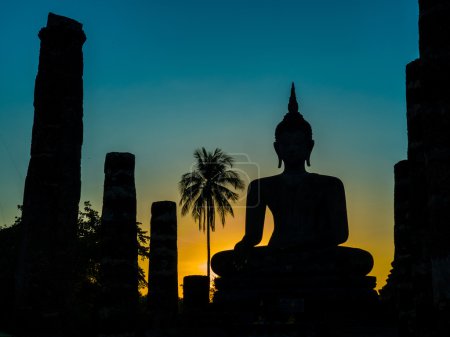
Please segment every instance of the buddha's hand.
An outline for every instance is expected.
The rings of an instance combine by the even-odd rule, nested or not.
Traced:
[[[244,269],[248,262],[248,257],[250,250],[245,243],[241,241],[236,244],[234,248],[234,259],[233,264],[236,270],[237,271],[241,271]]]

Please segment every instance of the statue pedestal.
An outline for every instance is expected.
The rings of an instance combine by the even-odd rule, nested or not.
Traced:
[[[317,277],[306,278],[298,275],[274,275],[265,277],[246,275],[247,276],[222,277],[215,280],[216,291],[213,302],[220,305],[235,305],[240,307],[247,306],[260,306],[263,302],[274,303],[281,308],[286,302],[293,301],[292,305],[299,312],[314,310],[326,306],[330,311],[341,310],[345,308],[359,310],[363,307],[369,307],[377,303],[378,299],[377,293],[374,289],[376,285],[376,277],[366,276],[358,278],[347,277],[326,279]]]
[[[378,305],[378,295],[375,290],[376,284],[376,278],[371,276],[365,276],[372,267],[371,255],[365,251],[342,247],[337,250],[354,255],[354,267],[358,265],[358,255],[367,257],[360,259],[361,265],[359,270],[355,268],[341,269],[338,264],[326,263],[318,259],[314,261],[312,257],[303,263],[290,259],[291,263],[287,261],[269,266],[263,270],[244,270],[233,273],[229,271],[215,281],[216,292],[214,296],[213,303],[223,310],[241,312],[252,316],[251,320],[258,319],[259,316],[282,321],[290,320],[293,316],[304,315],[312,315],[328,313],[335,315],[349,313],[370,312],[376,309]],[[220,264],[219,258],[231,253],[223,252],[213,259],[213,266]],[[335,262],[341,259],[330,259]]]

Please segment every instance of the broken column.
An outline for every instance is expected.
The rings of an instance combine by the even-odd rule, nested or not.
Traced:
[[[151,211],[150,257],[149,260],[149,289],[148,298],[149,308],[153,316],[164,317],[171,318],[178,312],[178,299],[177,246],[177,228],[176,203],[169,201],[160,201],[152,204]]]
[[[16,277],[16,311],[22,326],[27,324],[23,321],[35,320],[35,331],[53,317],[54,323],[59,322],[62,314],[68,306],[67,299],[71,292],[73,255],[71,251],[76,237],[78,209],[81,184],[80,172],[81,152],[83,137],[83,61],[82,46],[86,39],[80,23],[69,18],[49,13],[47,26],[40,30],[39,37],[41,41],[38,72],[36,77],[34,96],[34,121],[32,133],[31,156],[25,183],[23,203],[21,245]]]
[[[104,170],[105,174],[103,204],[101,220],[99,249],[100,249],[99,283],[101,288],[100,301],[100,333],[105,336],[123,335],[132,334],[136,327],[136,320],[138,296],[138,251],[136,213],[136,195],[134,174],[135,162],[135,155],[128,153],[121,153],[113,152],[106,155]]]
[[[204,310],[209,303],[210,299],[210,281],[208,276],[200,275],[188,275],[183,278],[183,311],[189,311]]]
[[[408,160],[403,160],[394,165],[394,178],[395,182],[394,193],[394,243],[395,247],[394,256],[391,273],[389,274],[386,286],[379,292],[382,303],[389,304],[387,308],[392,315],[399,311],[404,312],[412,311],[412,304],[401,299],[413,298],[412,287],[412,263],[414,247],[412,246],[418,241],[413,236],[409,226],[410,218],[410,207],[409,203],[410,195],[410,169]],[[406,317],[402,316],[403,321]]]

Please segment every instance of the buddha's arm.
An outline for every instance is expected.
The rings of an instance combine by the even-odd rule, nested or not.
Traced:
[[[333,185],[332,189],[332,193],[329,194],[331,198],[330,203],[330,217],[332,231],[331,236],[332,234],[332,240],[339,244],[344,243],[348,238],[349,233],[348,228],[348,224],[346,207],[346,203],[345,192],[343,184],[338,178]]]
[[[236,244],[235,249],[244,249],[254,247],[261,241],[263,232],[266,204],[262,196],[260,187],[261,181],[255,180],[249,184],[247,195],[246,211],[245,230],[245,234],[242,240]]]

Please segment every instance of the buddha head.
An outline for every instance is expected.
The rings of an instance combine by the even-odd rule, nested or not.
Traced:
[[[280,168],[283,161],[286,167],[295,168],[304,167],[305,161],[308,166],[310,166],[310,156],[314,145],[314,141],[312,138],[312,130],[310,125],[298,111],[298,105],[296,97],[294,83],[292,83],[291,94],[288,106],[288,112],[277,126],[275,132],[275,138],[274,147],[278,157],[279,162],[278,167]]]

